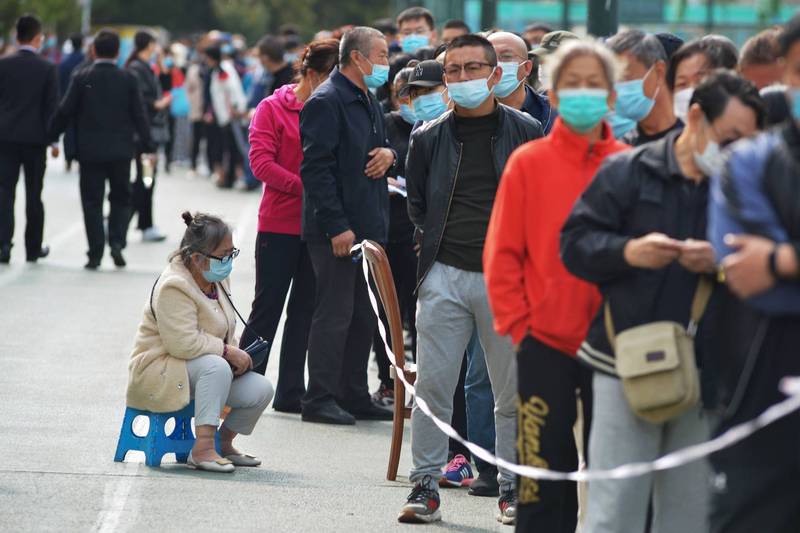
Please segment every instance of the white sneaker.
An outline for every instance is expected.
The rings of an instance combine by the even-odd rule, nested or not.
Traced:
[[[153,226],[142,231],[142,238],[143,242],[160,242],[166,240],[166,235],[161,232],[157,227]]]

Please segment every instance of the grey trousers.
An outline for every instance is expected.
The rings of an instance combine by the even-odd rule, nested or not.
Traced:
[[[419,396],[424,399],[437,417],[449,423],[452,417],[453,399],[465,350],[476,327],[484,352],[495,401],[494,414],[496,433],[496,452],[498,457],[511,461],[515,459],[517,380],[513,345],[509,339],[500,336],[493,330],[493,317],[489,305],[483,274],[461,270],[436,262],[419,289],[417,316],[417,378],[415,386]],[[431,476],[432,485],[435,489],[447,459],[448,437],[414,404],[411,421],[412,433],[411,437],[413,466],[409,479],[414,483],[420,482],[427,475]],[[501,468],[497,477],[502,490],[511,490],[515,483],[515,475]]]
[[[589,481],[588,486],[588,506],[582,531],[586,533],[602,533],[641,532],[645,530],[649,499],[652,493],[653,511],[652,533],[698,533],[708,531],[707,520],[710,469],[706,460],[701,460],[684,466],[647,475],[621,480]],[[637,417],[629,407],[619,380],[598,372],[593,377],[594,402],[592,427],[589,442],[589,468],[594,469],[609,469],[628,462],[651,461],[666,453],[706,440],[709,436],[709,419],[700,406],[696,406],[678,418],[661,424],[652,424]]]
[[[218,426],[220,416],[226,404],[231,407],[231,411],[225,419],[224,426],[235,433],[247,435],[251,434],[259,418],[274,396],[273,386],[268,379],[261,375],[251,371],[235,378],[229,365],[222,357],[212,354],[198,357],[187,361],[191,397],[195,399],[195,425],[209,425]]]

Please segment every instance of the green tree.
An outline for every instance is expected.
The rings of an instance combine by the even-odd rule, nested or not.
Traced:
[[[80,10],[76,0],[0,0],[0,35],[8,36],[12,32],[17,18],[21,15],[27,13],[32,13],[41,19],[47,31],[54,31],[62,36],[72,31],[80,29]]]

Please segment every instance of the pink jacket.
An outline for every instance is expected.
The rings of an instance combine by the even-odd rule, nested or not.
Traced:
[[[297,100],[294,92],[295,84],[281,86],[273,95],[261,101],[257,108],[249,129],[250,150],[249,155],[250,164],[254,176],[265,184],[259,211],[258,232],[267,232],[296,235],[300,235],[301,227],[302,199],[303,188],[299,172],[302,159],[302,149],[299,130],[299,115],[303,104]]]

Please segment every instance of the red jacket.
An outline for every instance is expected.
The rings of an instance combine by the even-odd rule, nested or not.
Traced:
[[[574,357],[601,302],[600,294],[596,287],[571,275],[565,268],[559,256],[560,232],[575,202],[591,180],[606,156],[630,147],[615,140],[609,126],[605,123],[603,139],[591,147],[586,138],[573,132],[559,118],[549,136],[527,143],[514,152],[505,167],[491,217],[484,250],[484,271],[497,333],[510,336],[517,344],[529,333],[540,341]]]
[[[258,231],[296,235],[300,235],[301,225],[303,187],[299,172],[303,156],[299,130],[299,114],[304,104],[297,99],[294,92],[295,84],[281,86],[273,94],[259,103],[251,123],[249,138],[251,147],[249,154],[250,164],[254,176],[265,184],[259,211]]]

